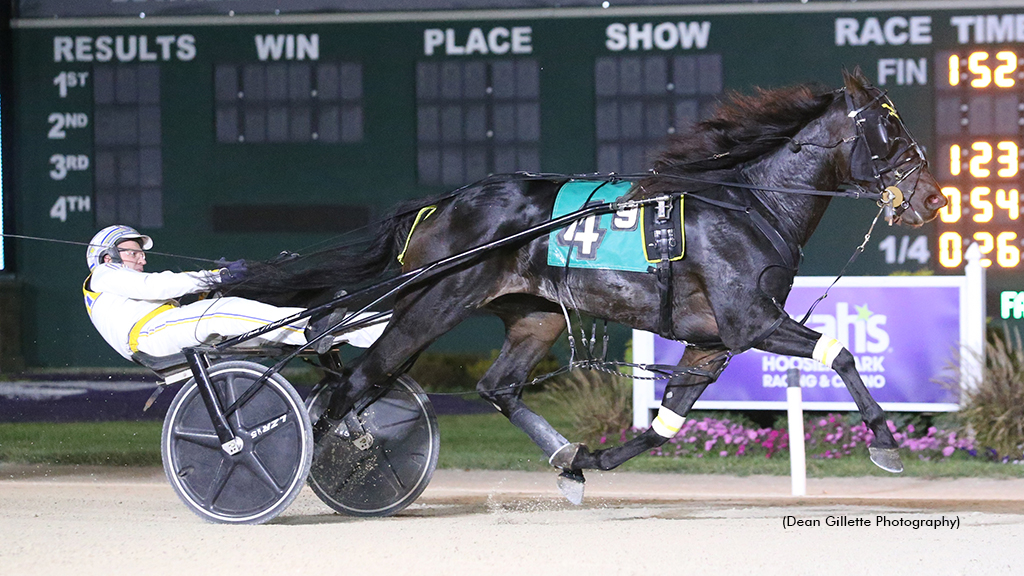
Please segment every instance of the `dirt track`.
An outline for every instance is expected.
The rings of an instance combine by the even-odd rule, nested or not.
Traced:
[[[289,509],[271,524],[260,526],[206,525],[176,499],[160,470],[28,469],[0,465],[0,575],[57,574],[89,575],[246,573],[251,574],[407,574],[643,574],[731,574],[756,570],[756,574],[1018,574],[1024,571],[1024,480],[929,480],[880,478],[809,480],[807,498],[790,498],[788,478],[692,476],[648,474],[591,474],[585,506],[574,507],[560,500],[554,487],[554,474],[530,473],[440,471],[419,501],[396,518],[358,519],[336,515],[306,489]],[[958,528],[877,526],[879,515],[893,522],[957,519]],[[786,516],[821,522],[820,526],[783,528]],[[847,526],[826,526],[829,516]]]

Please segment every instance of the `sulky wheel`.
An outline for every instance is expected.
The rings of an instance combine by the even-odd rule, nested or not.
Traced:
[[[357,516],[387,516],[397,513],[413,502],[427,486],[436,467],[439,449],[439,434],[436,416],[427,395],[411,377],[401,375],[386,392],[358,413],[358,422],[351,413],[345,420],[345,425],[321,438],[316,448],[316,457],[309,476],[309,484],[318,497],[329,506],[340,513]],[[314,421],[324,412],[328,397],[323,388],[316,388],[306,400]]]
[[[256,524],[268,521],[284,510],[302,489],[311,465],[313,444],[311,424],[301,398],[288,382],[277,373],[264,382],[258,391],[226,419],[244,446],[236,455],[228,455],[222,448],[195,379],[189,380],[175,397],[165,418],[161,446],[164,469],[173,488],[188,508],[204,519],[215,522]],[[209,367],[210,378],[225,410],[266,371],[266,367],[252,362],[230,361]]]

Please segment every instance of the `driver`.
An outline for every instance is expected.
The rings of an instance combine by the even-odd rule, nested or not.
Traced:
[[[223,297],[204,300],[181,306],[176,299],[185,295],[205,292],[215,288],[222,279],[239,280],[245,272],[244,261],[229,262],[223,269],[176,273],[170,271],[147,273],[143,271],[146,261],[145,251],[154,246],[151,238],[128,226],[114,225],[103,229],[93,237],[87,250],[87,262],[90,272],[83,285],[85,303],[90,319],[104,340],[122,356],[130,360],[136,351],[155,356],[167,356],[181,352],[183,348],[212,343],[248,332],[303,311],[302,308],[278,307],[238,297]],[[266,343],[300,346],[341,320],[341,313],[333,313],[308,325],[305,318],[254,338],[258,344]],[[334,343],[344,342],[363,348],[369,346],[382,334],[386,321],[337,336]]]

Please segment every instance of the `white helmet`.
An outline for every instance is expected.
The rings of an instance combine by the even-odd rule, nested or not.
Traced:
[[[152,249],[153,243],[151,238],[140,233],[132,227],[121,225],[113,225],[101,230],[90,240],[86,255],[88,268],[91,270],[99,264],[103,263],[103,256],[110,255],[113,262],[118,263],[122,262],[117,245],[126,240],[139,240],[141,247],[145,250]]]

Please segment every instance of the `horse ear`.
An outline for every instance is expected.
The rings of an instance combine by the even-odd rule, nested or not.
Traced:
[[[862,91],[871,84],[858,64],[851,73],[844,67],[842,71],[844,80],[844,86],[852,93]]]

